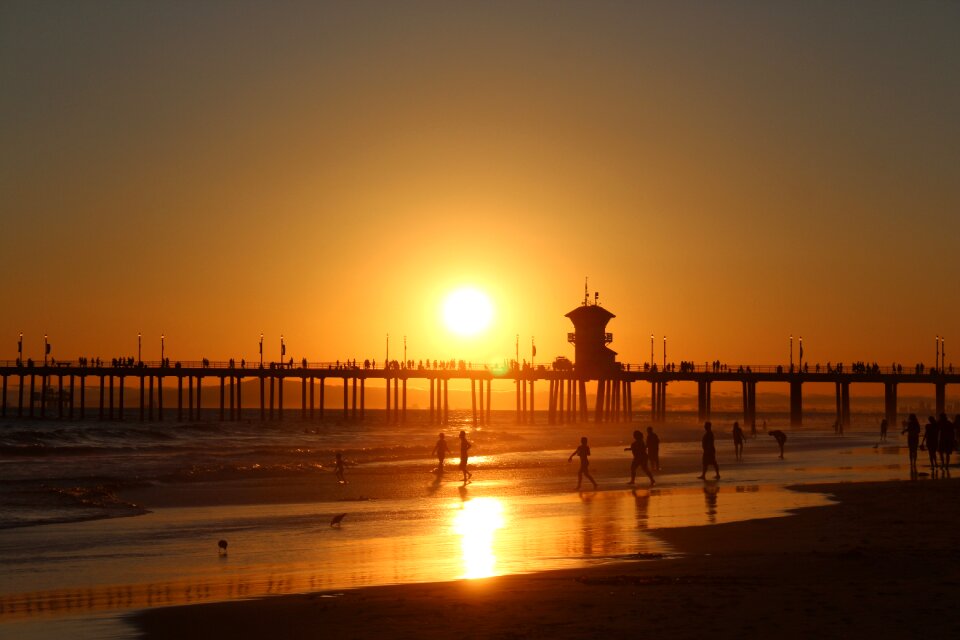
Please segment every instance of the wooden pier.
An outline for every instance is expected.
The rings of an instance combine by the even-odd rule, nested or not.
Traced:
[[[884,386],[885,416],[892,426],[898,424],[898,387],[902,384],[934,385],[936,414],[945,413],[947,385],[960,383],[960,375],[952,371],[867,367],[863,371],[787,369],[781,366],[684,366],[679,369],[619,364],[600,377],[579,375],[575,367],[527,366],[497,368],[469,366],[441,368],[391,366],[386,368],[355,367],[329,363],[275,364],[255,367],[205,361],[173,364],[154,362],[125,366],[100,366],[61,362],[49,365],[0,361],[2,392],[0,417],[83,420],[92,418],[84,390],[97,388],[99,400],[95,413],[97,420],[126,420],[123,390],[129,377],[139,382],[139,421],[169,420],[175,392],[175,421],[200,419],[203,384],[219,385],[219,421],[240,421],[245,399],[241,392],[243,380],[259,380],[259,401],[246,409],[258,408],[261,421],[283,420],[292,408],[284,405],[284,381],[300,382],[299,417],[303,420],[322,420],[330,415],[326,393],[328,380],[342,383],[342,420],[365,420],[369,380],[382,380],[387,422],[405,423],[408,415],[407,391],[409,380],[423,381],[429,389],[429,422],[446,425],[450,416],[449,385],[451,380],[469,381],[473,425],[489,423],[493,383],[515,385],[517,422],[533,423],[535,412],[535,392],[538,382],[548,385],[547,423],[554,424],[573,422],[630,422],[641,417],[632,404],[634,384],[650,384],[651,394],[650,422],[657,423],[665,421],[669,384],[676,382],[697,383],[699,420],[711,420],[711,385],[717,381],[741,384],[744,425],[756,424],[756,389],[758,382],[788,385],[791,426],[803,425],[802,397],[804,383],[830,383],[836,387],[836,419],[842,426],[850,423],[850,387],[854,384],[880,384]],[[18,386],[14,404],[8,401],[8,385]],[[596,382],[595,397],[588,397],[587,382]]]

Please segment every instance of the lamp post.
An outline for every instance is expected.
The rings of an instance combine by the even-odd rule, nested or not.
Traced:
[[[404,354],[404,358],[403,367],[406,368],[407,364],[407,336],[405,335],[403,336]]]
[[[44,336],[44,366],[47,367],[47,357],[50,352],[50,346],[48,340],[48,336],[46,333]]]
[[[142,333],[138,331],[138,354],[137,361],[138,367],[142,361]]]
[[[516,358],[515,360],[518,371],[520,367],[519,358],[519,334],[517,334],[516,337],[515,348]]]
[[[790,372],[794,371],[793,370],[793,338],[792,333],[789,337],[790,347]]]
[[[20,332],[18,342],[18,359],[21,364],[23,360],[22,356],[23,354],[23,334],[24,333]]]
[[[667,356],[667,337],[663,335],[663,369],[666,370]]]
[[[280,339],[280,364],[282,368],[283,363],[286,352],[285,343],[283,334],[281,334]]]
[[[800,372],[802,373],[803,365],[803,340],[802,335],[799,338],[799,359],[798,364]]]
[[[161,357],[160,366],[163,367],[165,366],[165,334],[161,334]]]
[[[386,355],[384,367],[385,371],[389,366],[389,345],[390,337],[388,332],[386,335]]]
[[[650,367],[652,368],[654,365],[654,334],[651,333],[650,337],[651,347]]]
[[[259,343],[259,350],[260,368],[263,369],[263,345],[264,335],[261,331]]]

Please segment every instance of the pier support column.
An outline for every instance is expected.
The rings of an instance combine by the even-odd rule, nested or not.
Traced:
[[[430,377],[429,382],[429,392],[430,396],[429,405],[429,418],[430,424],[435,424],[435,379]]]
[[[344,421],[349,420],[349,409],[348,392],[349,390],[347,377],[342,377],[342,384],[343,387],[342,392],[343,414]],[[389,399],[390,388],[389,390],[389,379],[387,379],[387,394]],[[389,420],[389,408],[388,410],[388,422]]]
[[[58,374],[58,418],[61,419],[63,418],[63,376]]]
[[[706,401],[706,382],[701,380],[697,383],[698,417],[698,422],[703,422],[707,420]]]
[[[835,383],[836,409],[836,415],[835,430],[838,432],[842,423],[843,414],[841,392],[841,384],[839,381]]]
[[[307,411],[307,381],[306,377],[301,377],[301,416],[302,420],[306,420],[308,416]]]
[[[23,374],[19,374],[18,395],[18,411],[17,413],[18,417],[22,417],[23,413],[24,382],[25,378]]]
[[[522,405],[521,422],[527,422],[528,414],[527,384],[527,380],[525,379],[521,379],[522,391]]]
[[[534,424],[535,420],[535,381],[532,377],[529,383],[529,415],[528,424]]]
[[[399,392],[400,380],[399,375],[394,378],[393,394],[394,423],[399,423],[400,419]]]
[[[152,423],[154,414],[153,411],[154,403],[153,399],[154,393],[154,379],[151,374],[149,377],[149,392],[148,415],[148,420]],[[112,384],[112,377],[111,380],[111,419],[112,417],[112,391],[113,393]]]
[[[84,420],[85,416],[85,375],[80,375],[80,403],[79,420]]]
[[[706,405],[705,409],[706,413],[706,420],[708,421],[712,420],[712,381],[707,381],[705,384],[706,390],[706,394],[705,401]]]
[[[357,404],[358,379],[355,375],[352,379],[352,410],[351,414],[353,420],[357,420],[358,415]]]
[[[5,373],[2,377],[2,409],[0,409],[0,417],[6,417],[7,411],[7,381],[8,377]]]
[[[471,387],[471,407],[472,423],[474,428],[476,428],[478,423],[477,416],[477,407],[476,384],[476,380],[472,378],[470,379]]]
[[[118,401],[119,407],[118,416],[118,420],[122,422],[124,418],[125,402],[124,394],[125,386],[125,376],[119,376],[119,396]]]
[[[392,420],[391,401],[391,389],[390,378],[387,376],[385,376],[385,418],[387,423],[390,423]]]
[[[237,421],[241,421],[242,404],[241,392],[242,386],[242,377],[238,376],[236,379],[236,417]]]
[[[188,389],[188,400],[187,404],[188,408],[187,414],[188,420],[192,421],[194,418],[194,395],[193,391],[194,387],[194,379],[192,375],[187,375]]]
[[[284,376],[278,376],[277,381],[277,420],[282,421],[283,417],[284,403],[283,405],[284,385]]]
[[[236,419],[235,398],[235,379],[232,373],[229,377],[229,400],[230,404],[229,411],[229,417],[230,421],[234,421]]]
[[[888,382],[884,384],[885,390],[885,415],[889,428],[895,431],[898,427],[897,420],[897,384],[894,382]]]
[[[851,413],[850,412],[850,382],[843,382],[841,385],[841,400],[842,404],[841,411],[841,423],[843,427],[848,427],[850,424]]]
[[[163,422],[163,376],[157,376],[157,397],[158,417],[158,421]]]
[[[222,423],[225,419],[225,386],[226,381],[224,376],[220,376],[219,384],[219,419]]]
[[[269,420],[273,421],[274,417],[274,408],[275,386],[275,379],[271,374],[270,378],[269,389]]]
[[[145,418],[145,377],[141,374],[139,377],[139,418],[140,422],[144,422]]]
[[[178,387],[178,391],[177,400],[178,404],[177,411],[177,421],[182,423],[183,419],[183,378],[182,374],[177,376]]]
[[[321,377],[319,383],[319,419],[323,420],[325,416],[325,377]]]
[[[114,420],[114,376],[110,374],[109,379],[109,409],[108,416],[111,421]],[[151,413],[151,421],[152,419],[152,411]]]
[[[595,408],[595,414],[594,421],[597,423],[604,421],[605,386],[606,381],[602,378],[597,381],[597,388]]]
[[[486,424],[485,414],[484,409],[485,406],[484,401],[484,382],[481,378],[477,380],[478,386],[479,398],[480,420],[482,424]]]
[[[521,404],[521,398],[523,390],[522,387],[523,383],[518,373],[516,380],[516,419],[517,423],[522,423]]]
[[[69,387],[69,412],[68,419],[73,420],[74,416],[75,394],[75,378],[74,374],[70,374]],[[4,378],[4,414],[5,416],[6,400],[6,378]]]
[[[444,424],[449,424],[449,379],[444,377],[443,384],[443,390],[444,398],[443,396],[444,411],[443,418]]]
[[[802,383],[799,381],[790,381],[790,421],[791,427],[798,427],[802,426]]]
[[[100,375],[99,396],[99,420],[103,422],[104,416],[104,403],[105,381],[105,375]],[[33,381],[31,376],[31,397],[32,399],[33,385]],[[30,414],[32,417],[32,408]]]
[[[202,397],[202,376],[197,376],[196,381],[196,404],[195,417],[197,421],[201,421]]]
[[[259,376],[260,406],[260,410],[261,422],[266,420],[265,388],[265,380],[262,374]]]
[[[48,378],[45,372],[41,377],[40,413],[40,417],[45,418],[47,398],[47,382]],[[111,397],[111,418],[113,417],[112,406],[112,394]],[[112,390],[112,376],[111,378],[111,392]]]
[[[360,417],[361,421],[365,419],[365,383],[366,377],[360,378]]]
[[[312,377],[309,381],[309,419],[313,421],[315,409],[315,381]],[[362,401],[361,404],[362,407]]]
[[[486,406],[486,412],[485,423],[488,424],[490,423],[491,415],[491,405],[492,395],[491,391],[492,387],[492,378],[487,381]]]
[[[935,412],[937,417],[946,412],[945,391],[946,384],[943,382],[938,382],[935,386]]]
[[[402,400],[400,422],[403,423],[407,423],[407,377],[404,377],[402,381]]]

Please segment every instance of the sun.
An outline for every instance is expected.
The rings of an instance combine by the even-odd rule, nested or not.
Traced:
[[[493,306],[488,296],[483,292],[471,287],[462,287],[451,292],[446,298],[443,304],[443,316],[446,327],[453,333],[463,336],[470,336],[478,334],[488,328],[493,316]]]

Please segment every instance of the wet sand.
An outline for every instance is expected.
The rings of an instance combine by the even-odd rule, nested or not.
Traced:
[[[130,616],[145,638],[254,638],[377,637],[410,638],[623,637],[646,634],[683,638],[710,636],[736,637],[951,637],[960,632],[956,604],[960,591],[960,552],[955,541],[960,518],[956,505],[960,480],[926,480],[806,486],[799,490],[833,494],[840,504],[802,509],[793,516],[658,530],[653,533],[684,556],[605,564],[593,567],[471,580],[380,587],[147,610]]]

